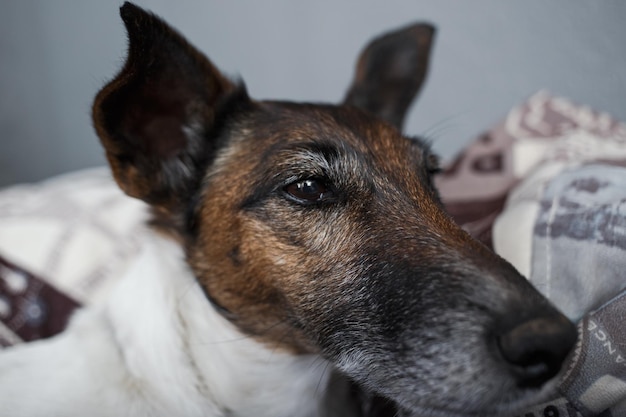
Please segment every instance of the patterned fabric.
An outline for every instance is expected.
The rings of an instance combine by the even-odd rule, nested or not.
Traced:
[[[605,115],[541,91],[509,113],[506,119],[470,145],[436,181],[443,200],[452,216],[467,230],[511,262],[572,319],[578,321],[581,337],[567,365],[567,373],[561,385],[561,397],[518,414],[504,417],[626,417],[626,273],[626,143],[626,126]],[[129,261],[139,252],[147,209],[142,203],[124,196],[114,183],[105,168],[71,174],[39,184],[9,188],[0,193],[0,346],[51,336],[62,329],[73,309],[80,305],[96,303],[103,299]]]
[[[581,337],[562,386],[562,391],[585,416],[594,416],[601,412],[603,416],[626,416],[626,329],[624,320],[626,313],[626,172],[624,167],[603,164],[583,166],[564,171],[546,184],[537,212],[532,245],[532,281],[572,318],[580,320],[579,330]],[[620,154],[626,163],[626,142]],[[569,256],[554,256],[565,252]]]
[[[81,305],[66,294],[56,289],[43,279],[35,276],[0,257],[0,346],[8,346],[24,341],[30,341],[53,336],[64,329],[70,314]]]
[[[466,230],[489,246],[492,246],[492,228],[495,220],[502,211],[510,191],[523,179],[533,172],[544,158],[561,158],[567,155],[588,152],[590,148],[583,145],[584,139],[578,140],[579,136],[602,138],[626,136],[626,126],[604,113],[598,113],[587,107],[575,105],[567,100],[552,96],[546,92],[539,92],[531,97],[527,102],[511,110],[505,119],[475,141],[461,153],[437,179],[436,184],[449,212]],[[548,156],[545,152],[553,152],[554,156]]]
[[[143,203],[125,196],[113,181],[108,169],[100,168],[64,175],[38,184],[14,186],[0,192],[0,346],[51,336],[63,328],[74,308],[80,305],[96,303],[104,298],[130,260],[138,253],[141,243],[141,233],[146,216],[146,208]]]
[[[471,145],[438,180],[440,192],[453,217],[468,231],[489,245],[518,268],[544,294],[573,320],[579,322],[580,340],[567,365],[568,371],[561,386],[562,397],[512,417],[571,416],[626,417],[626,331],[624,326],[626,314],[626,197],[626,126],[606,115],[541,92],[510,112],[504,121]]]
[[[531,246],[531,279],[534,285],[559,306],[562,311],[572,319],[578,321],[586,312],[596,309],[626,288],[626,277],[624,267],[626,256],[626,168],[604,164],[584,166],[566,170],[545,183],[540,199],[534,203],[535,221]],[[530,202],[525,200],[526,210],[530,209]],[[554,255],[567,252],[567,257]],[[626,163],[626,145],[623,154]]]

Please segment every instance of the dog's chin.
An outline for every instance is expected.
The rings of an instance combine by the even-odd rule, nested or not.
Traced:
[[[484,397],[474,400],[465,398],[462,405],[455,406],[454,400],[444,404],[432,404],[411,398],[397,399],[401,409],[398,413],[397,417],[500,417],[504,415],[516,415],[528,408],[549,401],[558,395],[557,388],[560,377],[556,377],[537,389],[511,389],[496,393],[488,399]]]

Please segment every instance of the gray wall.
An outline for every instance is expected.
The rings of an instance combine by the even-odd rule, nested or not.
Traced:
[[[371,36],[415,20],[429,20],[439,27],[430,76],[418,104],[413,109],[406,129],[409,134],[426,134],[433,140],[436,151],[449,158],[468,140],[506,114],[507,110],[539,89],[545,89],[626,119],[626,0],[538,0],[512,1],[493,0],[331,1],[188,0],[184,1],[146,0],[137,2],[166,18],[227,73],[243,76],[253,97],[333,102],[341,98],[350,78],[358,51]],[[71,170],[105,163],[89,121],[89,107],[94,93],[121,65],[125,49],[125,34],[117,13],[118,1],[27,0],[23,1],[0,0],[0,185],[30,181]]]

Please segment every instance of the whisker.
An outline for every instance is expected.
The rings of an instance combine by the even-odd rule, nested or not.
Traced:
[[[455,126],[450,122],[457,122],[459,118],[464,114],[462,113],[458,113],[455,115],[451,115],[447,117],[441,119],[433,124],[420,134],[426,136],[430,136],[432,132],[437,130],[444,126],[448,126],[450,125]]]
[[[322,381],[326,375],[327,372],[331,362],[325,361],[325,366],[318,380],[315,391],[315,395],[317,396],[319,392]]]

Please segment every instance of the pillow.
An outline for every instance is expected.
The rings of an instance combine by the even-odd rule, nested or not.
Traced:
[[[626,416],[626,330],[623,323],[626,312],[626,155],[626,126],[606,115],[541,91],[509,113],[505,120],[469,146],[437,181],[444,202],[453,216],[466,229],[512,263],[547,297],[579,325],[579,342],[569,361],[567,373],[561,385],[562,397],[527,411],[524,416],[591,416],[610,411],[612,416]]]

